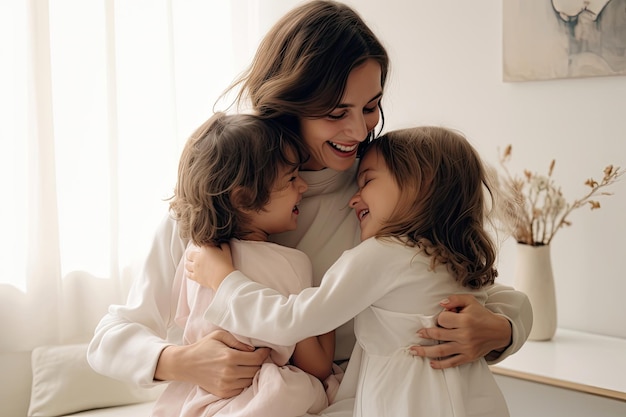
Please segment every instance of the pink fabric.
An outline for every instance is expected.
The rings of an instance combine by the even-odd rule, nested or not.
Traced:
[[[258,347],[270,347],[272,351],[268,360],[254,377],[252,385],[236,396],[228,399],[222,399],[193,384],[182,382],[172,381],[158,400],[152,413],[152,417],[197,417],[220,416],[238,417],[251,416],[292,417],[318,413],[328,406],[337,391],[342,372],[340,368],[335,367],[336,375],[331,375],[323,384],[315,377],[288,363],[296,345],[281,346],[254,339],[235,335],[240,341]],[[286,295],[297,293],[310,285],[312,270],[308,258],[300,251],[265,242],[231,241],[234,265],[240,270],[248,268],[248,275],[258,282],[271,287]],[[218,328],[204,319],[204,312],[213,299],[213,291],[183,277],[184,269],[182,263],[177,269],[176,278],[180,283],[179,301],[175,319],[176,323],[184,328],[183,339],[185,344],[191,344]]]

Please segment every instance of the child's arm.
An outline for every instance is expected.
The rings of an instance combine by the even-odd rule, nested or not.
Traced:
[[[334,357],[335,337],[335,332],[334,330],[319,336],[315,336],[307,338],[297,343],[292,358],[293,364],[304,371],[316,377],[321,381],[323,381],[332,374],[332,365]]]

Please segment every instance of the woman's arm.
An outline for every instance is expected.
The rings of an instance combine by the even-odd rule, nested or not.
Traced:
[[[239,391],[249,384],[253,375],[269,353],[267,349],[248,352],[242,343],[229,342],[229,337],[217,332],[207,336],[194,345],[179,346],[180,340],[170,340],[167,335],[173,328],[172,317],[178,301],[171,296],[180,293],[173,288],[176,268],[182,257],[187,243],[179,238],[176,222],[167,215],[158,228],[150,251],[141,274],[135,278],[126,305],[113,305],[99,323],[88,349],[88,361],[97,372],[117,379],[130,381],[143,386],[149,386],[160,380],[184,380],[201,386],[210,392],[222,396]]]
[[[334,355],[335,337],[335,332],[332,331],[322,335],[310,337],[303,340],[297,343],[292,358],[293,364],[304,371],[316,377],[321,381],[323,381],[332,374],[332,367]]]
[[[526,340],[532,327],[532,308],[526,295],[510,287],[499,284],[495,284],[488,289],[487,303],[483,307],[470,295],[451,295],[442,306],[450,311],[440,314],[438,323],[442,327],[423,329],[420,333],[421,337],[447,342],[436,345],[414,347],[410,349],[418,356],[443,359],[434,359],[430,362],[434,368],[443,369],[471,362],[483,356],[491,363],[496,363],[519,350]]]
[[[98,324],[88,349],[88,362],[99,373],[118,379],[130,381],[146,386],[154,383],[154,373],[161,351],[174,342],[167,340],[168,330],[172,324],[170,320],[172,305],[170,298],[174,281],[176,266],[184,251],[185,243],[179,239],[175,222],[168,215],[158,227],[149,253],[141,272],[134,280],[125,305],[111,305],[107,313]]]

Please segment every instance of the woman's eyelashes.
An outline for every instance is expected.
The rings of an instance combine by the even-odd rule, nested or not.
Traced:
[[[374,113],[378,108],[378,105],[375,106],[370,108],[364,108],[363,111],[366,114]]]
[[[327,117],[332,120],[340,120],[344,118],[346,116],[347,112],[346,113],[345,111],[340,114],[334,115],[336,114],[329,114]]]
[[[348,113],[348,111],[342,111],[341,113],[337,114],[328,114],[327,117],[328,118],[332,120],[340,120],[344,118]],[[366,114],[370,114],[376,112],[378,109],[378,101],[377,103],[370,107],[364,107],[363,109],[363,113]]]

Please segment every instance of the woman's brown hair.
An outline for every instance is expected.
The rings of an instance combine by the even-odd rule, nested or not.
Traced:
[[[228,115],[218,112],[197,129],[188,140],[182,152],[174,195],[170,200],[170,207],[173,217],[178,221],[181,237],[191,239],[196,245],[215,244],[225,242],[232,238],[244,239],[247,235],[245,210],[261,210],[268,202],[279,172],[284,166],[296,168],[306,160],[307,154],[300,140],[277,122],[250,115]]]
[[[270,30],[261,42],[251,65],[227,90],[225,95],[239,85],[237,101],[240,105],[249,102],[255,112],[263,117],[287,119],[296,124],[298,119],[325,117],[339,104],[350,72],[370,58],[376,61],[381,65],[381,86],[384,87],[389,68],[389,59],[385,48],[358,14],[349,6],[333,1],[309,1],[293,9],[281,18]]]
[[[403,197],[386,226],[378,233],[377,237],[404,237],[410,246],[416,246],[432,257],[432,268],[438,264],[446,264],[462,285],[472,288],[479,288],[493,283],[497,273],[495,268],[496,256],[496,247],[485,227],[487,217],[486,192],[494,202],[493,188],[489,184],[486,171],[478,154],[464,136],[454,131],[439,127],[428,126],[393,131],[381,136],[370,144],[366,152],[377,151],[384,159],[385,163],[400,189]]]

